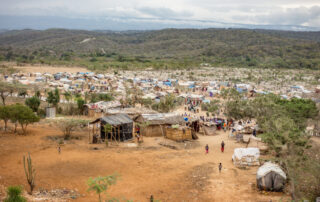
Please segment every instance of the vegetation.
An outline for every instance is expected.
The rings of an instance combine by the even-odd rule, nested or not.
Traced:
[[[32,112],[37,112],[39,108],[40,104],[40,99],[36,96],[32,96],[34,97],[28,98],[26,99],[25,102],[26,105],[34,111]]]
[[[28,125],[39,121],[41,119],[28,107],[23,105],[17,104],[16,105],[12,105],[11,108],[12,112],[11,119],[13,122],[17,122],[19,123],[24,134],[26,133],[27,127]]]
[[[64,139],[70,139],[71,136],[74,131],[84,125],[87,124],[87,121],[78,119],[63,119],[56,122],[56,123],[59,128],[63,133],[64,135]]]
[[[28,184],[30,188],[30,192],[28,192],[32,195],[33,190],[35,186],[35,170],[33,166],[32,161],[30,154],[29,152],[27,159],[27,162],[25,156],[23,156],[23,159],[24,169]]]
[[[98,93],[93,93],[92,95],[91,93],[91,98],[90,102],[93,103],[100,101],[110,101],[114,100],[114,97],[112,95],[108,94],[101,93],[97,94]]]
[[[300,68],[319,69],[320,55],[319,32],[288,32],[261,30],[219,29],[169,29],[154,31],[117,33],[113,32],[106,33],[90,31],[51,29],[42,31],[28,30],[6,32],[0,35],[0,58],[9,61],[16,61],[20,63],[45,63],[51,65],[76,65],[83,66],[96,71],[112,68],[117,69],[131,69],[152,67],[156,69],[188,69],[196,67],[203,63],[218,66],[227,66],[273,68]],[[88,37],[96,39],[83,43],[79,43]]]
[[[93,191],[98,194],[99,198],[99,202],[101,202],[102,201],[101,196],[101,194],[106,193],[107,190],[109,186],[116,184],[116,182],[119,176],[117,174],[113,174],[113,175],[102,177],[101,176],[94,178],[89,178],[88,182],[87,182],[89,187],[88,190],[89,191]]]
[[[0,120],[3,120],[4,122],[4,128],[6,132],[7,129],[7,124],[11,117],[11,111],[10,107],[6,106],[0,106]]]
[[[28,125],[31,124],[40,120],[38,116],[34,114],[34,113],[29,107],[19,104],[14,104],[16,105],[1,106],[0,109],[0,120],[3,120],[5,124],[5,130],[7,130],[7,124],[9,120],[13,123],[15,123],[15,128],[14,132],[16,132],[17,123],[18,124],[20,124],[23,134],[25,134]]]
[[[60,101],[60,94],[58,89],[57,88],[53,91],[48,92],[47,102],[57,108]]]
[[[213,114],[216,114],[220,107],[219,102],[219,100],[213,100],[209,103],[202,103],[201,105],[201,109],[202,111],[206,111]]]
[[[84,99],[80,98],[78,98],[77,101],[77,105],[79,113],[79,114],[83,114],[84,109],[84,105],[86,104]]]
[[[22,192],[22,188],[19,186],[9,186],[7,189],[7,198],[4,199],[4,202],[27,202],[26,197],[25,199],[22,195],[21,197]]]
[[[167,113],[171,111],[176,107],[177,103],[177,99],[174,95],[170,94],[171,95],[167,95],[163,98],[161,98],[159,103],[155,103],[152,105],[152,109],[162,113]]]
[[[14,92],[18,92],[25,91],[26,87],[23,85],[14,83],[2,82],[0,80],[0,96],[3,105],[6,105],[6,100],[8,96],[13,94]]]
[[[313,169],[320,167],[319,161],[311,161],[309,160],[314,157],[305,154],[310,148],[310,143],[309,136],[305,133],[307,118],[314,118],[319,113],[314,102],[310,100],[300,99],[285,100],[275,95],[270,94],[268,95],[262,95],[253,100],[244,100],[240,98],[231,100],[226,103],[226,114],[230,117],[238,119],[255,118],[263,133],[262,138],[268,145],[275,155],[275,161],[279,162],[286,172],[290,182],[292,200],[303,199],[309,192],[309,199],[314,200],[318,193],[317,191],[310,195],[310,192],[303,191],[303,186],[301,186],[301,176],[305,175],[304,170],[313,170],[312,177],[316,177],[320,175],[319,170]],[[319,187],[320,185],[318,181],[310,181],[310,187]]]

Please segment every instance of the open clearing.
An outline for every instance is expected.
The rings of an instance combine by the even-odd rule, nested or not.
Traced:
[[[128,199],[136,201],[148,201],[151,195],[162,201],[276,201],[289,199],[285,193],[272,193],[264,194],[256,190],[256,173],[257,167],[252,167],[248,170],[238,169],[233,165],[231,158],[234,148],[244,146],[227,137],[226,133],[219,131],[217,136],[200,136],[199,142],[201,146],[188,150],[176,150],[158,145],[158,141],[168,141],[161,138],[144,138],[144,143],[138,148],[125,147],[126,143],[122,143],[118,148],[114,146],[107,148],[102,144],[88,144],[88,137],[86,131],[74,133],[75,136],[81,137],[80,140],[71,140],[62,147],[62,152],[59,156],[57,149],[57,142],[50,140],[49,136],[63,135],[57,129],[47,124],[40,123],[29,128],[28,135],[24,136],[9,134],[0,134],[0,184],[5,186],[22,184],[26,188],[27,186],[23,168],[22,157],[30,151],[37,172],[36,181],[36,189],[52,189],[65,188],[80,191],[81,197],[71,201],[96,201],[98,196],[93,193],[88,193],[86,182],[89,177],[104,176],[117,173],[121,176],[120,180],[108,190],[109,196]],[[220,152],[220,144],[223,139],[226,144],[225,154]],[[205,156],[204,147],[208,143],[210,148],[209,154]],[[220,174],[217,167],[220,161],[223,165],[223,169]],[[99,150],[93,150],[94,146]]]
[[[35,72],[44,73],[48,73],[52,74],[60,72],[67,72],[71,73],[84,72],[88,72],[88,69],[80,67],[74,67],[58,66],[40,65],[29,65],[19,66],[14,64],[8,63],[14,68],[21,71],[21,72],[32,73],[37,73]],[[5,62],[4,64],[6,64]]]

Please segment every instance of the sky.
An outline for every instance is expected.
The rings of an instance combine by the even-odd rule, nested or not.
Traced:
[[[187,28],[230,27],[262,28],[266,27],[284,29],[293,29],[297,30],[301,29],[320,30],[320,0],[0,0],[0,29],[19,29],[26,28],[41,29],[54,28],[87,29],[124,30],[137,29]]]

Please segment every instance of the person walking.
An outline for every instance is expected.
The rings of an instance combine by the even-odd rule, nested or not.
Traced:
[[[209,147],[207,143],[205,147],[206,153],[207,154],[208,154],[209,148]]]
[[[58,152],[60,155],[61,151],[61,148],[59,144],[58,148]]]
[[[224,141],[222,141],[221,146],[221,152],[224,152],[224,148],[225,144]]]
[[[222,167],[222,163],[219,163],[219,173],[221,173]]]

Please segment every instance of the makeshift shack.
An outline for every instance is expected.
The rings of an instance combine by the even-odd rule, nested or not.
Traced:
[[[259,162],[260,152],[258,148],[236,148],[232,157],[232,160],[235,166],[240,167],[248,166],[252,166],[259,165]]]
[[[206,122],[204,123],[203,123],[202,127],[204,134],[204,135],[208,136],[212,136],[218,134],[216,133],[217,127],[215,123]]]
[[[92,136],[97,136],[97,131],[101,132],[97,139],[99,140],[99,139],[103,140],[107,138],[112,141],[124,141],[129,140],[133,138],[133,122],[131,118],[126,114],[115,114],[117,115],[106,116],[95,120],[95,121],[89,123],[91,124],[97,124],[97,127],[93,126],[92,132]],[[108,132],[106,130],[106,125],[112,126],[110,127]],[[95,143],[95,138],[93,137],[93,141],[91,142]]]
[[[260,148],[258,149],[262,152],[267,152],[268,148],[268,146],[263,142],[262,142],[261,138],[254,137],[253,135],[244,135],[243,138],[244,142],[248,143],[247,144],[247,148],[251,147]]]
[[[259,190],[276,191],[282,191],[284,188],[286,180],[286,175],[282,169],[276,164],[270,162],[266,162],[258,169],[256,178],[257,182],[257,187],[258,185]]]
[[[174,125],[170,127],[166,127],[166,138],[173,140],[178,141],[192,140],[193,139],[192,135],[191,128],[177,125]]]
[[[141,135],[144,136],[149,137],[166,136],[166,127],[179,124],[177,125],[185,125],[185,121],[182,116],[178,115],[179,114],[165,113],[160,113],[156,114],[142,114],[135,118],[134,121],[138,124],[136,124],[139,129]]]

